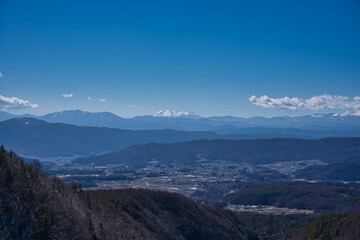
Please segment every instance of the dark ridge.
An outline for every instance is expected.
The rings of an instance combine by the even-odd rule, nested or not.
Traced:
[[[317,218],[301,230],[295,231],[289,239],[294,240],[301,240],[305,239],[314,240],[356,240],[360,239],[360,211],[357,212],[342,214],[324,215]]]
[[[246,205],[271,205],[281,207],[312,210],[316,213],[339,213],[360,210],[360,184],[349,184],[345,185],[340,183],[317,183],[299,182],[279,181],[277,182],[253,184],[242,183],[238,186],[234,186],[236,192],[226,195],[223,199],[224,202],[228,202],[233,204]]]
[[[360,162],[344,162],[340,163],[336,163],[327,165],[314,166],[306,167],[308,168],[298,170],[294,173],[295,177],[301,178],[321,180],[338,181],[360,181]]]
[[[277,138],[275,139],[237,140],[202,140],[169,144],[156,144],[156,143],[134,146],[125,149],[118,152],[92,157],[77,159],[73,162],[82,164],[89,163],[101,164],[116,163],[123,163],[142,164],[155,159],[160,162],[164,163],[181,162],[192,163],[200,159],[213,160],[220,160],[234,162],[246,162],[252,164],[263,164],[284,161],[309,160],[318,159],[327,162],[360,162],[360,138],[327,138],[315,140],[293,139],[287,139]]]
[[[89,191],[83,191],[81,185],[74,183],[70,187],[64,186],[63,181],[55,177],[49,178],[42,174],[38,163],[26,164],[12,152],[6,152],[2,146],[0,152],[0,239],[165,239],[246,239],[250,236],[257,237],[250,227],[234,213],[200,204],[178,194],[140,189]]]

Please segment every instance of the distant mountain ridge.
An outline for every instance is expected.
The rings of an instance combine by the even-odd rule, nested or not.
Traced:
[[[152,116],[139,116],[131,118],[124,118],[109,112],[102,112],[94,113],[77,110],[69,110],[65,111],[52,113],[41,116],[25,115],[14,115],[4,112],[0,112],[0,121],[16,117],[30,117],[55,123],[64,123],[82,126],[105,127],[138,130],[169,129],[192,131],[220,131],[226,129],[237,129],[261,127],[272,128],[293,128],[313,130],[322,130],[345,131],[351,132],[356,131],[360,131],[360,116],[343,116],[335,114],[321,114],[311,115],[296,117],[274,117],[270,118],[260,117],[255,117],[247,118],[227,116],[209,117],[203,117],[187,112],[177,112],[168,110],[159,112]]]
[[[76,125],[81,126],[109,127],[115,127],[114,123],[122,124],[125,120],[125,119],[114,114],[109,112],[94,113],[77,110],[68,110],[70,111],[56,112],[52,113],[41,116],[35,118],[42,120],[53,123],[63,123]]]
[[[114,128],[98,127],[90,127],[59,123],[52,123],[32,118],[15,118],[0,122],[0,143],[17,152],[24,157],[35,158],[73,157],[78,156],[90,156],[110,152],[114,152],[123,149],[132,145],[151,143],[170,143],[204,139],[237,139],[260,138],[269,138],[279,135],[268,134],[261,135],[233,134],[218,134],[213,132],[203,131],[181,131],[168,129],[156,130],[127,130]],[[92,115],[90,116],[99,117],[96,115]],[[280,135],[285,137],[288,135]]]
[[[98,127],[90,127],[59,123],[52,123],[32,118],[14,118],[12,119],[0,122],[0,143],[17,152],[24,157],[33,158],[43,158],[66,157],[70,158],[84,156],[91,156],[110,152],[114,152],[135,145],[151,143],[172,143],[208,139],[227,139],[231,140],[248,139],[292,138],[299,138],[310,139],[318,135],[322,137],[332,133],[336,136],[336,132],[327,133],[322,131],[318,132],[317,131],[293,130],[288,134],[286,129],[271,129],[271,131],[267,131],[260,129],[244,129],[244,135],[241,131],[233,134],[229,132],[218,133],[206,131],[183,131],[167,129],[157,130],[127,130],[114,128]],[[98,117],[98,115],[91,115],[90,116]]]
[[[0,143],[24,156],[39,157],[55,157],[60,156],[69,157],[77,155],[91,155],[116,151],[135,144],[155,142],[179,142],[198,139],[210,139],[219,138],[218,134],[210,132],[190,132],[171,130],[126,130],[109,128],[91,127],[84,127],[60,123],[51,123],[41,120],[30,118],[14,118],[12,119],[0,122]]]

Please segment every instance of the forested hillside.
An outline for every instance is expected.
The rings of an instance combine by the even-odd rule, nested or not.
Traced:
[[[298,170],[294,173],[295,177],[301,178],[312,179],[326,180],[335,181],[341,180],[346,181],[360,181],[360,162],[340,162],[342,163],[337,163],[326,165],[314,166],[306,167],[308,168]]]
[[[0,239],[165,239],[246,239],[250,236],[257,238],[255,233],[251,230],[249,226],[234,213],[199,204],[181,195],[157,191],[129,189],[123,190],[83,191],[80,185],[74,183],[68,188],[61,180],[55,177],[49,178],[41,174],[40,165],[35,163],[31,165],[26,164],[12,152],[6,152],[2,146],[0,152]]]
[[[281,207],[303,209],[313,210],[317,213],[336,213],[354,211],[360,209],[360,184],[350,184],[322,183],[295,182],[287,181],[275,181],[277,182],[252,184],[246,183],[241,183],[234,187],[234,192],[227,195],[221,200],[226,203],[245,205],[271,205]]]
[[[360,239],[360,211],[344,214],[324,215],[317,218],[301,230],[294,234],[290,239],[293,240],[301,240],[305,239],[314,240],[356,240]]]
[[[245,162],[253,164],[259,164],[286,161],[306,160],[317,159],[327,162],[356,161],[360,161],[360,138],[327,138],[315,140],[291,139],[279,139],[235,140],[202,140],[170,144],[149,144],[136,146],[132,146],[116,153],[112,153],[93,157],[77,159],[75,163],[94,163],[98,164],[117,163],[129,163],[136,164],[145,163],[154,159],[163,163],[182,162],[191,163],[200,159],[215,160],[220,160],[236,162]]]

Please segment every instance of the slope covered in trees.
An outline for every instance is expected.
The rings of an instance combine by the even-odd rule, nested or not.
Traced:
[[[235,140],[202,140],[187,142],[168,144],[151,144],[132,146],[118,152],[92,157],[77,159],[75,163],[94,163],[98,164],[117,163],[130,163],[134,164],[145,163],[154,159],[163,163],[182,162],[192,163],[200,158],[210,160],[220,160],[236,162],[246,162],[254,164],[273,163],[271,162],[304,160],[319,159],[326,162],[360,161],[360,138],[327,138],[316,140],[290,139],[279,139]]]
[[[324,215],[317,218],[312,222],[293,235],[290,239],[293,240],[301,240],[305,239],[314,240],[356,240],[360,239],[360,211],[355,212],[343,214]]]
[[[1,147],[0,154],[0,239],[165,239],[245,239],[249,236],[257,237],[248,225],[234,213],[199,204],[181,195],[158,191],[130,189],[120,190],[85,191],[78,184],[74,183],[69,187],[65,186],[61,180],[55,177],[49,178],[41,174],[40,167],[37,163],[30,165],[26,164],[12,152],[8,153]]]
[[[347,181],[360,181],[360,162],[343,162],[341,163],[336,163],[327,165],[311,166],[304,169],[297,170],[294,174],[295,177],[302,178],[311,179],[336,181],[340,180]]]
[[[221,200],[226,203],[245,205],[273,205],[279,207],[303,209],[313,210],[318,213],[335,213],[353,211],[360,209],[360,184],[353,184],[319,183],[296,182],[284,181],[280,181],[276,182],[254,184],[244,183],[240,183],[235,192],[227,195]]]

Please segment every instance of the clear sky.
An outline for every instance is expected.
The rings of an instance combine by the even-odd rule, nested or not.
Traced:
[[[68,109],[78,109],[90,111],[109,111],[125,117],[149,114],[166,109],[188,111],[204,116],[217,115],[251,116],[300,115],[315,111],[304,108],[295,111],[280,110],[276,107],[266,108],[260,103],[250,102],[249,98],[254,95],[258,98],[265,95],[271,98],[297,97],[304,100],[321,95],[349,97],[350,101],[360,94],[360,1],[354,0],[238,1],[198,1],[194,0],[136,1],[69,1],[65,0],[37,1],[0,0],[0,94],[5,102],[13,102],[12,96],[30,103],[25,107],[20,102],[17,111],[3,105],[2,110],[14,113],[24,113],[41,114]]]

